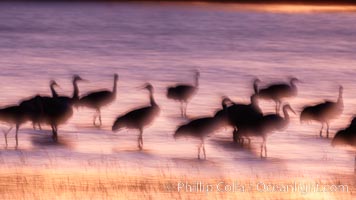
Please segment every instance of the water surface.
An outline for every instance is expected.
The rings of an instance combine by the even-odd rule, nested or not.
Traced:
[[[131,3],[45,4],[27,3],[19,4],[0,3],[0,84],[2,88],[0,98],[1,106],[17,103],[21,99],[37,94],[49,95],[49,80],[54,79],[61,85],[60,94],[70,95],[72,91],[71,78],[72,74],[79,74],[91,82],[79,84],[81,94],[100,88],[112,88],[114,72],[120,74],[117,101],[102,110],[103,126],[100,130],[91,126],[93,110],[83,108],[76,111],[69,123],[60,127],[59,134],[64,145],[45,145],[40,142],[50,136],[50,131],[34,131],[28,123],[20,131],[20,151],[4,150],[4,140],[0,140],[2,168],[13,168],[24,164],[36,168],[51,167],[60,169],[101,170],[109,168],[135,173],[152,173],[164,168],[185,174],[198,173],[233,176],[280,175],[295,173],[304,176],[327,176],[334,173],[352,174],[354,154],[345,150],[332,148],[329,140],[318,138],[320,124],[299,124],[299,116],[293,116],[288,129],[270,136],[267,144],[269,157],[262,161],[259,157],[260,138],[253,140],[251,149],[237,147],[231,141],[231,129],[221,130],[207,140],[207,161],[196,161],[197,140],[174,140],[172,136],[176,127],[185,121],[179,117],[179,104],[165,98],[166,87],[178,82],[193,83],[193,69],[199,69],[201,73],[199,91],[188,106],[188,117],[210,116],[220,105],[221,96],[226,95],[238,102],[248,102],[253,91],[251,82],[256,76],[262,80],[262,85],[274,81],[287,81],[290,76],[298,77],[302,82],[298,84],[299,96],[288,101],[299,114],[304,105],[329,99],[336,101],[339,85],[343,85],[345,110],[342,116],[331,124],[331,136],[340,128],[346,126],[356,111],[355,55],[356,51],[356,12],[278,12],[262,9],[231,9],[227,6],[217,6],[194,4],[147,4]],[[148,104],[148,92],[137,88],[147,82],[152,83],[155,89],[155,97],[162,110],[160,115],[153,125],[144,131],[144,151],[138,152],[136,146],[137,132],[131,130],[111,133],[111,125],[117,116],[137,106]],[[265,113],[273,112],[274,102],[261,101],[260,105]],[[14,145],[13,134],[10,139],[10,146]],[[4,123],[3,128],[9,127]]]

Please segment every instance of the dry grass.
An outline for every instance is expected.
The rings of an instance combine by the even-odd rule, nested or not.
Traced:
[[[210,177],[174,176],[174,174],[163,173],[156,175],[142,175],[136,176],[123,173],[117,173],[79,172],[77,171],[69,172],[49,170],[20,169],[22,170],[8,170],[8,172],[2,172],[0,176],[0,199],[351,199],[356,196],[355,184],[356,186],[355,176],[339,176],[329,180],[316,180],[303,177],[292,177],[287,180],[283,177],[277,178],[256,178],[239,180],[222,177]],[[186,181],[192,185],[198,181],[200,181],[205,184],[216,184],[222,181],[229,184],[236,182],[241,186],[255,185],[259,182],[271,184],[292,184],[290,180],[306,182],[311,181],[321,184],[347,184],[349,187],[347,192],[324,193],[320,192],[313,192],[305,193],[289,191],[287,192],[262,192],[258,191],[254,188],[250,189],[246,187],[243,193],[240,186],[239,190],[231,192],[220,192],[215,189],[211,192],[199,191],[195,191],[191,192],[182,190],[178,192],[178,182],[186,183]]]

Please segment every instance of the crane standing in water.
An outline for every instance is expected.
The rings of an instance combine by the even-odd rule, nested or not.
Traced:
[[[30,98],[23,100],[19,103],[20,106],[24,108],[29,115],[29,118],[33,125],[33,128],[36,129],[36,125],[39,125],[38,126],[41,131],[41,121],[44,117],[43,112],[43,107],[39,105],[39,104],[41,97],[40,95],[37,95]],[[52,95],[52,97],[56,97],[63,100],[68,101],[72,106],[77,105],[77,104],[79,100],[79,93],[78,82],[81,81],[85,81],[78,75],[73,75],[72,81],[73,87],[73,93],[72,97],[63,96],[59,96],[56,92],[53,87],[56,86],[56,82],[54,85],[50,86]]]
[[[337,132],[332,141],[332,146],[343,145],[347,145],[353,147],[355,150],[356,148],[356,117],[354,117],[352,121],[348,127],[344,129]],[[356,173],[356,152],[355,152],[354,171],[355,175]]]
[[[338,117],[342,114],[344,106],[343,101],[343,88],[341,85],[339,88],[339,94],[338,98],[336,102],[328,101],[326,101],[322,103],[310,106],[305,106],[302,111],[300,116],[300,120],[301,122],[306,121],[310,121],[312,120],[320,122],[322,125],[320,132],[320,137],[322,137],[323,128],[325,123],[327,127],[326,133],[328,139],[329,135],[329,127],[330,121]]]
[[[103,107],[111,103],[116,99],[117,89],[117,82],[119,77],[118,74],[114,74],[114,82],[112,91],[106,90],[97,91],[91,92],[81,97],[78,103],[79,106],[84,106],[90,108],[95,109],[96,113],[94,114],[93,121],[93,125],[96,126],[100,126],[102,125],[101,114],[101,107]],[[99,123],[100,124],[96,125],[96,119],[99,118]]]
[[[201,151],[202,150],[204,157],[205,160],[206,158],[205,143],[205,138],[207,137],[221,128],[226,124],[227,117],[227,108],[225,104],[224,99],[223,101],[223,110],[218,111],[213,117],[205,117],[199,118],[189,121],[189,122],[178,127],[174,134],[174,138],[184,137],[188,137],[195,138],[200,140],[200,142],[198,146],[198,159],[200,159],[200,155]]]
[[[63,97],[59,97],[59,96],[53,87],[58,86],[56,82],[55,81],[51,81],[50,86],[52,94],[52,97],[40,97],[40,103],[43,109],[43,115],[41,121],[50,125],[52,129],[52,137],[55,142],[58,140],[58,126],[65,123],[72,117],[73,113],[72,102],[72,98]]]
[[[233,133],[233,142],[237,142],[244,139],[237,136],[239,135],[236,134],[238,129],[245,130],[249,129],[254,127],[256,121],[259,121],[263,116],[263,114],[258,104],[258,99],[256,94],[252,94],[250,98],[251,102],[250,104],[239,104],[234,102],[228,98],[226,99],[232,104],[227,108],[228,118],[229,124],[233,127],[235,131]],[[250,141],[248,137],[246,138]]]
[[[257,79],[256,78],[254,86],[255,88],[255,92],[258,92],[258,97],[262,99],[271,100],[273,100],[276,104],[276,114],[278,114],[282,103],[283,98],[285,98],[292,97],[297,95],[297,88],[296,84],[299,80],[296,78],[291,78],[289,84],[285,83],[274,83],[269,85],[264,88],[258,88],[258,87],[257,83],[261,82]]]
[[[8,143],[7,138],[8,133],[12,130],[14,124],[16,128],[15,134],[16,146],[17,149],[18,147],[18,133],[20,126],[24,123],[29,120],[29,114],[24,107],[18,106],[19,105],[14,105],[12,106],[8,106],[0,109],[0,121],[4,122],[10,125],[10,128],[7,130],[3,130],[5,141],[6,148],[8,147]]]
[[[181,113],[182,117],[187,117],[186,113],[187,107],[187,105],[189,101],[194,95],[197,92],[199,84],[199,79],[200,75],[199,71],[196,71],[195,76],[195,84],[193,85],[179,84],[167,88],[167,98],[175,100],[180,101],[181,105]]]
[[[122,128],[137,129],[139,130],[138,143],[138,147],[141,151],[143,147],[143,129],[154,121],[155,118],[159,115],[160,111],[160,109],[158,105],[155,101],[153,95],[153,87],[150,83],[146,84],[144,88],[148,90],[149,92],[150,105],[148,106],[133,110],[123,115],[118,117],[115,121],[112,127],[112,131],[117,131]]]
[[[283,117],[278,114],[271,114],[265,115],[258,120],[253,122],[248,125],[251,127],[244,127],[240,129],[236,130],[235,134],[239,137],[248,137],[252,136],[257,137],[262,137],[262,141],[260,154],[261,158],[263,157],[267,157],[267,148],[266,141],[267,143],[267,138],[272,132],[277,131],[281,131],[285,129],[288,125],[290,121],[290,117],[288,111],[289,110],[293,112],[295,114],[294,110],[291,108],[289,104],[283,106],[283,111],[284,117]],[[263,156],[263,152],[266,154]]]

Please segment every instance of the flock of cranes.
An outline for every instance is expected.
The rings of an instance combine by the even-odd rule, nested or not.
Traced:
[[[261,82],[258,78],[253,81],[253,88],[254,92],[250,98],[251,102],[248,104],[237,103],[227,97],[223,97],[222,102],[222,109],[213,114],[212,116],[193,119],[182,125],[177,128],[174,134],[174,138],[185,137],[191,137],[196,138],[201,141],[198,147],[198,158],[201,159],[201,151],[206,160],[206,154],[204,145],[204,141],[207,136],[215,132],[221,128],[229,126],[233,128],[232,137],[233,141],[243,145],[247,139],[249,145],[252,137],[259,137],[263,139],[260,148],[260,157],[267,157],[267,147],[266,143],[268,136],[276,131],[282,131],[288,126],[290,119],[290,112],[297,115],[289,104],[284,102],[286,98],[292,97],[296,96],[298,92],[297,88],[298,78],[291,78],[288,83],[272,83],[263,87],[259,86]],[[101,108],[115,101],[117,93],[117,84],[119,77],[116,73],[114,77],[113,90],[108,90],[94,91],[80,96],[79,91],[78,82],[86,81],[77,75],[73,75],[73,94],[71,97],[58,95],[55,88],[59,85],[54,81],[50,81],[51,96],[44,96],[36,95],[20,102],[16,105],[8,106],[0,109],[0,120],[11,125],[8,130],[3,130],[7,147],[7,135],[12,130],[13,124],[16,128],[15,132],[16,148],[18,147],[18,132],[21,125],[28,121],[32,122],[34,130],[37,126],[41,130],[41,124],[46,124],[50,126],[52,130],[52,137],[54,141],[58,141],[58,126],[67,122],[73,115],[73,107],[80,107],[82,106],[96,110],[92,121],[94,126],[102,126],[101,113]],[[160,108],[154,99],[154,89],[152,85],[148,83],[143,87],[149,92],[149,105],[141,108],[136,109],[119,116],[112,125],[112,131],[117,131],[123,128],[136,129],[140,132],[137,141],[139,150],[143,149],[143,134],[144,128],[153,122],[160,112]],[[305,106],[300,115],[300,121],[316,121],[321,123],[320,137],[322,137],[322,133],[325,123],[327,127],[326,132],[326,137],[329,138],[329,129],[330,121],[338,117],[343,111],[343,87],[340,85],[338,99],[335,101],[326,101],[313,105]],[[188,101],[198,92],[200,72],[196,70],[194,79],[195,83],[191,85],[187,84],[179,84],[167,88],[167,98],[181,102],[181,113],[182,117],[187,118],[186,112]],[[336,133],[335,137],[332,141],[332,145],[344,144],[356,147],[356,117],[352,122],[349,127]],[[259,105],[259,99],[266,100],[271,100],[275,102],[275,113],[269,114],[263,113]],[[356,156],[355,158],[355,173],[356,171]],[[282,107],[282,115],[280,111]]]

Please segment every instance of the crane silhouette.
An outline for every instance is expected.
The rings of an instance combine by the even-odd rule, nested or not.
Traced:
[[[249,127],[245,126],[240,128],[240,129],[235,130],[235,134],[239,137],[248,137],[252,136],[257,137],[261,137],[262,141],[260,153],[261,159],[263,156],[263,152],[265,153],[264,157],[267,157],[267,144],[266,146],[267,138],[268,136],[275,131],[281,131],[285,129],[288,125],[290,121],[290,117],[288,111],[295,113],[294,111],[289,104],[287,104],[283,106],[283,112],[284,116],[283,117],[278,114],[271,114],[265,115],[258,120],[253,122],[248,125],[252,127]]]
[[[228,103],[232,101],[227,97],[226,96],[222,96],[222,99],[221,104],[222,108],[216,111],[214,116],[217,117],[221,117],[219,118],[224,120],[221,120],[221,123],[222,127],[231,126],[233,126],[232,125],[229,119],[228,112],[228,107],[229,107]]]
[[[15,134],[16,146],[17,149],[18,147],[18,133],[20,126],[24,123],[29,120],[29,116],[25,109],[25,108],[22,107],[18,105],[11,105],[13,106],[8,106],[0,109],[0,121],[4,122],[10,125],[10,128],[7,130],[3,130],[4,135],[5,139],[6,149],[8,146],[8,142],[7,137],[8,133],[12,130],[14,124],[16,128]]]
[[[329,101],[325,101],[322,103],[310,106],[305,106],[302,111],[300,116],[300,120],[301,122],[306,121],[310,121],[312,120],[320,122],[322,125],[320,132],[320,137],[322,137],[323,128],[325,123],[327,126],[326,134],[328,139],[329,135],[329,127],[330,121],[338,117],[342,114],[344,106],[343,101],[343,88],[341,85],[339,88],[339,94],[338,98],[336,102]]]
[[[338,131],[334,137],[332,141],[332,146],[348,145],[349,146],[356,148],[356,117],[354,117],[352,121],[348,127],[344,129]],[[354,172],[356,175],[356,151],[355,153]]]
[[[73,91],[73,95],[71,97],[67,96],[59,96],[55,90],[55,89],[51,87],[52,97],[55,97],[63,101],[67,101],[70,104],[74,106],[78,104],[79,100],[79,92],[78,81],[86,81],[83,79],[78,75],[73,75],[72,79]],[[57,86],[58,86],[58,84],[54,85]]]
[[[40,103],[43,110],[43,115],[41,121],[50,125],[52,130],[52,138],[55,142],[58,141],[58,126],[67,122],[69,118],[71,118],[73,114],[72,102],[72,98],[60,98],[54,88],[54,87],[59,85],[54,81],[52,80],[50,83],[51,93],[52,91],[52,97],[44,96],[40,97]]]
[[[200,159],[200,155],[201,151],[202,150],[204,157],[205,160],[206,158],[206,154],[204,142],[206,137],[207,137],[222,127],[223,127],[227,118],[227,108],[223,102],[223,108],[225,108],[221,111],[216,112],[216,114],[212,117],[205,117],[199,118],[192,120],[187,123],[182,125],[177,128],[174,134],[174,138],[176,139],[182,137],[190,137],[195,138],[200,140],[200,144],[198,146],[198,159]]]
[[[93,121],[93,125],[96,126],[100,126],[102,125],[101,114],[101,108],[111,103],[116,99],[117,89],[117,82],[119,77],[118,74],[114,74],[114,82],[112,91],[107,90],[95,91],[82,96],[79,101],[79,105],[94,109],[95,109],[96,113],[94,114]],[[99,125],[96,125],[96,119],[99,118]]]
[[[295,83],[299,81],[297,78],[291,78],[289,84],[285,83],[273,83],[268,85],[264,88],[258,88],[258,83],[261,81],[257,78],[254,83],[254,88],[255,92],[257,92],[259,98],[269,100],[273,100],[276,104],[276,108],[275,106],[276,113],[280,113],[279,112],[282,102],[284,98],[292,97],[297,95],[297,87]]]
[[[16,105],[10,106],[0,109],[0,120],[9,124],[10,124],[10,128],[7,130],[3,130],[5,138],[6,147],[6,149],[8,145],[7,138],[8,133],[13,129],[12,125],[15,125],[16,129],[15,132],[16,148],[18,148],[18,132],[21,125],[27,121],[32,120],[33,124],[38,123],[43,119],[43,97],[42,97],[38,95],[30,99],[22,101],[19,105]],[[50,82],[50,86],[52,93],[52,95],[58,96],[53,87],[57,85],[56,81],[52,81]]]
[[[175,100],[180,101],[181,105],[181,113],[182,117],[186,117],[186,115],[187,105],[189,101],[194,95],[197,92],[199,84],[199,79],[200,75],[199,71],[196,71],[195,76],[195,85],[179,84],[167,88],[167,98]]]
[[[234,129],[233,134],[233,140],[234,142],[238,142],[244,138],[239,138],[237,134],[237,129],[242,129],[246,130],[254,127],[256,121],[259,121],[263,116],[263,114],[258,104],[258,99],[256,94],[252,94],[250,98],[251,101],[250,104],[239,104],[232,101],[231,99],[227,98],[225,100],[226,102],[230,102],[231,105],[227,108],[229,125],[230,124]],[[250,141],[248,137],[246,138]]]
[[[19,106],[26,110],[29,116],[29,120],[32,122],[34,130],[35,129],[37,124],[39,128],[41,131],[41,121],[44,122],[44,118],[45,118],[43,111],[43,106],[39,105],[42,101],[41,98],[44,96],[36,95],[34,96],[20,101]],[[64,96],[59,96],[55,90],[54,87],[59,85],[54,81],[50,81],[50,86],[52,97],[55,97],[63,101],[67,101],[70,105],[77,105],[77,104],[79,100],[79,90],[78,85],[77,85],[79,81],[85,81],[78,75],[73,75],[72,81],[73,87],[73,93],[72,97]],[[50,98],[48,96],[44,98]]]
[[[121,129],[122,128],[134,129],[138,129],[139,131],[138,142],[138,147],[141,151],[143,147],[143,129],[154,121],[154,119],[158,116],[160,112],[160,108],[159,107],[155,101],[153,95],[153,87],[151,84],[147,83],[144,88],[148,90],[149,92],[150,105],[145,107],[139,108],[131,111],[125,114],[118,117],[115,121],[112,127],[112,131],[117,131]]]

